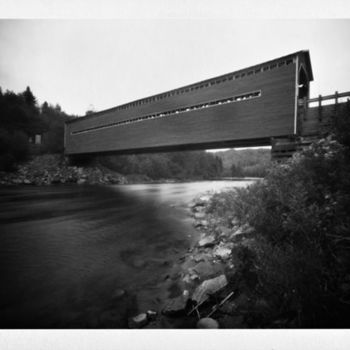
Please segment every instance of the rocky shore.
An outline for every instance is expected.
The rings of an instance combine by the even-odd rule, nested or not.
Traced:
[[[37,156],[30,161],[19,166],[17,170],[13,172],[0,172],[0,185],[6,186],[21,185],[34,185],[39,186],[55,184],[75,183],[80,185],[85,184],[123,184],[128,182],[125,177],[100,166],[77,167],[69,165],[68,161],[61,155],[54,155],[50,154]]]
[[[195,199],[189,208],[193,220],[193,224],[201,233],[199,241],[173,265],[169,274],[165,279],[169,290],[176,290],[178,294],[165,301],[162,309],[157,312],[149,310],[146,312],[129,319],[129,328],[259,328],[267,325],[271,311],[267,302],[256,293],[255,288],[257,282],[248,270],[241,269],[247,265],[242,263],[243,258],[239,252],[250,247],[255,242],[252,237],[253,229],[247,225],[241,225],[235,218],[230,222],[221,222],[219,218],[209,213],[211,195],[204,195]],[[147,316],[151,312],[152,318]]]

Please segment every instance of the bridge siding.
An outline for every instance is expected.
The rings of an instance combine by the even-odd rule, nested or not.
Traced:
[[[180,95],[171,96],[164,99],[124,110],[114,110],[88,118],[84,118],[73,123],[67,124],[66,154],[128,150],[132,149],[165,148],[180,145],[190,145],[210,143],[214,147],[216,142],[220,144],[234,140],[239,141],[259,139],[293,134],[294,125],[295,83],[295,63],[235,80],[228,81]],[[80,134],[70,135],[70,132],[155,113],[179,108],[246,93],[257,90],[262,90],[262,97],[179,114],[175,116],[171,116]]]
[[[345,102],[345,103],[332,104],[328,105],[323,105],[320,107],[309,107],[305,115],[302,120],[301,136],[318,136],[327,131],[329,132],[330,127],[332,123],[332,119],[339,115],[346,115],[350,110],[350,104]]]

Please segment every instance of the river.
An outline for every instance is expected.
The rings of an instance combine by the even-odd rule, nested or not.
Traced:
[[[204,181],[200,182],[98,186],[61,185],[42,187],[23,186],[10,188],[0,188],[1,205],[0,218],[0,277],[1,281],[0,296],[0,328],[124,328],[126,318],[137,311],[160,310],[163,302],[172,292],[164,281],[168,271],[173,264],[198,238],[198,232],[193,228],[187,205],[198,194],[227,187],[242,187],[252,183],[247,181]],[[128,291],[121,298],[122,290]]]

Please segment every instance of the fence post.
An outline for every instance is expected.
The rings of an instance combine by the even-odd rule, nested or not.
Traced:
[[[322,97],[320,94],[318,97],[318,114],[319,120],[321,123],[322,119]]]
[[[338,105],[337,107],[338,103],[338,91],[336,91],[335,94],[335,98],[334,113],[336,117],[338,108]]]

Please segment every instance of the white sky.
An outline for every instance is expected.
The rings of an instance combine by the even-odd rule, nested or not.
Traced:
[[[6,19],[0,20],[0,85],[3,90],[23,91],[28,84],[40,102],[59,103],[67,113],[82,115],[93,105],[96,111],[112,107],[133,100],[229,72],[304,49],[309,49],[315,80],[311,85],[311,96],[350,90],[350,74],[349,70],[350,54],[350,19],[279,20],[267,20],[207,19],[149,18],[144,19],[86,20],[14,20]]]

